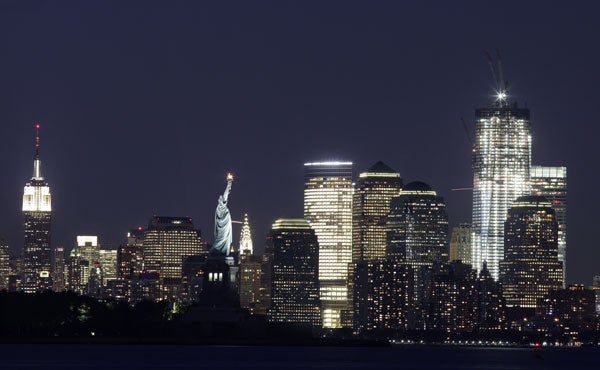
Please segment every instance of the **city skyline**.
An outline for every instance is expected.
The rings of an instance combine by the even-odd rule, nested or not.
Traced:
[[[302,216],[303,162],[333,159],[353,161],[355,176],[380,160],[401,173],[406,182],[423,181],[431,185],[446,201],[451,226],[470,221],[471,192],[451,192],[452,188],[471,187],[470,146],[459,118],[463,115],[470,131],[474,129],[474,108],[489,105],[493,88],[482,49],[500,46],[508,79],[520,104],[526,103],[531,112],[534,148],[532,164],[569,167],[569,253],[567,282],[591,283],[591,277],[598,273],[587,211],[598,202],[587,203],[595,174],[582,164],[594,156],[588,140],[595,135],[572,129],[593,122],[594,90],[599,75],[591,67],[597,55],[586,60],[580,48],[597,34],[585,32],[585,25],[566,32],[575,43],[558,50],[550,42],[558,9],[543,10],[550,20],[535,19],[535,24],[550,35],[535,34],[517,42],[518,31],[530,30],[527,17],[534,13],[532,5],[525,5],[525,15],[515,15],[516,28],[499,32],[486,30],[481,36],[469,36],[456,54],[444,36],[427,51],[401,36],[404,28],[385,16],[377,27],[373,20],[391,9],[394,15],[406,7],[376,5],[360,16],[359,7],[349,4],[342,15],[331,15],[332,5],[322,9],[348,32],[357,18],[376,30],[365,32],[365,40],[338,33],[321,21],[311,31],[308,20],[323,20],[323,16],[297,14],[275,6],[268,14],[281,13],[294,27],[271,20],[267,23],[283,27],[280,37],[268,36],[266,43],[250,39],[250,58],[243,63],[227,47],[238,50],[249,40],[241,30],[228,32],[211,22],[203,27],[174,8],[159,16],[156,5],[144,19],[172,21],[182,18],[181,26],[161,37],[147,25],[137,32],[125,21],[135,10],[123,7],[123,17],[99,12],[113,21],[116,31],[103,35],[100,17],[91,15],[88,5],[48,9],[71,26],[76,25],[69,15],[81,13],[96,41],[82,41],[65,26],[47,27],[46,19],[30,8],[18,17],[31,17],[35,28],[28,33],[14,21],[2,18],[2,30],[13,30],[43,58],[32,58],[13,41],[8,42],[8,58],[2,62],[4,87],[0,92],[3,112],[1,134],[11,138],[0,150],[6,161],[2,168],[5,180],[0,190],[2,230],[14,255],[22,249],[19,205],[23,182],[30,177],[32,124],[41,121],[45,179],[52,185],[53,209],[53,245],[71,249],[78,234],[99,235],[104,244],[115,246],[124,243],[127,229],[145,224],[150,215],[191,216],[206,240],[210,240],[215,195],[228,169],[236,174],[235,206],[231,210],[234,221],[249,213],[256,250],[260,250],[270,225],[276,218]],[[216,162],[211,141],[225,132],[232,150]],[[245,9],[233,9],[233,21],[265,36],[263,28],[242,14]],[[156,40],[159,50],[174,51],[175,60],[166,60],[142,41],[130,51],[127,41]],[[442,18],[443,6],[432,14],[444,24],[455,24],[447,37],[464,35],[468,26]],[[181,45],[199,36],[206,50],[222,52],[202,63],[205,53]],[[291,39],[272,62],[270,43],[290,35]],[[170,50],[167,42],[189,28],[192,32]],[[220,20],[226,11],[216,6],[191,14],[216,14]],[[428,62],[419,70],[414,66],[433,57],[447,59],[447,66]],[[227,61],[211,78],[202,68]],[[573,10],[565,11],[566,20],[587,16]],[[490,15],[490,28],[502,21],[500,13]],[[415,5],[406,9],[425,14],[428,9]],[[484,11],[474,5],[468,12],[471,17]],[[339,37],[330,54],[323,48]],[[436,34],[426,34],[421,41],[436,40]],[[296,64],[293,60],[303,51],[307,56]],[[205,36],[212,26],[217,32],[214,38]],[[299,38],[296,28],[310,32]],[[108,45],[123,35],[125,42]],[[326,41],[316,42],[320,30]],[[573,58],[584,64],[578,71]],[[87,74],[86,69],[99,70],[98,74]],[[142,81],[144,90],[132,87]],[[414,68],[416,77],[408,76]]]

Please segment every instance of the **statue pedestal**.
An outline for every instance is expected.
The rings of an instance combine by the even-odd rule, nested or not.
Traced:
[[[232,322],[239,321],[240,317],[239,302],[239,296],[237,290],[237,275],[239,268],[232,257],[221,255],[210,255],[202,269],[203,275],[202,291],[200,293],[197,305],[190,307],[184,319],[185,321],[204,322]]]
[[[232,304],[239,305],[239,299],[237,289],[237,279],[239,268],[232,257],[223,255],[210,255],[202,269],[203,275],[202,291],[199,297],[199,304],[204,305],[205,303],[212,307],[221,306],[231,306]]]

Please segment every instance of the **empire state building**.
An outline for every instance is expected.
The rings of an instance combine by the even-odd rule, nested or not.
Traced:
[[[23,255],[23,273],[21,290],[28,293],[32,293],[52,288],[51,259],[51,200],[50,187],[41,173],[41,162],[39,152],[39,131],[40,125],[36,123],[36,140],[33,172],[33,176],[26,184],[24,188],[22,212],[23,211],[24,244]]]

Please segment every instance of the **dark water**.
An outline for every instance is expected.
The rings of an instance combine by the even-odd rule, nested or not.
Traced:
[[[224,346],[138,345],[5,345],[0,345],[0,369],[209,369],[401,369],[600,369],[600,350],[593,348],[565,349],[542,349],[536,354],[533,349],[417,346],[382,348],[312,347],[246,347]]]

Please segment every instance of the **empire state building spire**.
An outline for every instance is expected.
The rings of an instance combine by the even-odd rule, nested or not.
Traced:
[[[32,180],[43,180],[43,177],[41,175],[41,164],[39,152],[40,144],[40,138],[39,134],[40,124],[36,122],[35,129],[36,127],[35,146],[34,167],[33,175]]]
[[[23,251],[23,261],[22,282],[19,289],[28,293],[43,291],[52,288],[51,243],[50,233],[51,229],[51,198],[50,187],[41,174],[41,163],[39,153],[40,140],[39,135],[40,125],[36,123],[35,151],[33,177],[25,184],[22,203],[24,240]]]

